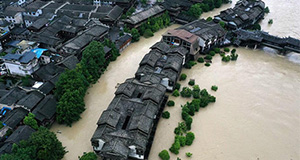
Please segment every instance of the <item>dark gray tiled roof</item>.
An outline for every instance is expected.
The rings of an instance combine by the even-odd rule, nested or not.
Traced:
[[[16,108],[6,114],[5,116],[2,120],[3,123],[8,126],[12,128],[14,128],[21,122],[22,122],[25,117],[28,113],[29,112],[22,108]]]
[[[33,92],[28,93],[28,95],[21,99],[17,104],[17,105],[24,106],[26,109],[31,110],[44,98],[44,95],[41,93],[37,91],[33,91]]]
[[[52,95],[48,95],[43,99],[33,111],[32,113],[35,114],[36,117],[35,118],[41,122],[45,120],[48,120],[52,118],[55,114],[56,110],[57,102],[54,96]]]
[[[55,87],[55,85],[49,81],[46,82],[38,88],[38,90],[45,94],[47,94],[51,92]]]
[[[157,5],[155,6],[154,6],[146,10],[139,13],[133,15],[128,18],[129,19],[123,20],[126,22],[132,24],[137,24],[151,17],[160,13],[164,12],[165,10],[164,8],[158,5]]]
[[[7,6],[9,7],[6,7],[3,13],[5,16],[15,16],[18,12],[22,12],[26,10],[22,9],[24,8],[12,6]]]
[[[26,92],[23,90],[17,87],[16,87],[12,89],[11,89],[7,94],[1,97],[0,102],[1,104],[5,104],[10,106],[11,105],[17,102],[25,96],[26,96]]]
[[[33,24],[29,26],[30,28],[39,29],[40,29],[44,26],[49,22],[48,19],[44,18],[39,18],[41,19],[36,20]]]
[[[50,63],[45,66],[40,67],[37,71],[33,73],[33,76],[38,79],[41,80],[45,81],[49,81],[50,80],[58,75],[60,75],[64,70],[64,68],[57,66],[53,63]]]
[[[79,63],[79,60],[73,55],[71,55],[65,58],[65,59],[58,63],[56,64],[63,67],[64,67],[68,69],[70,69],[70,70],[75,68],[77,63]]]
[[[30,127],[26,125],[24,125],[19,127],[8,137],[9,138],[5,140],[4,144],[0,149],[0,154],[11,153],[13,144],[17,144],[21,141],[23,140],[27,140],[31,135],[31,134],[35,132],[35,130]]]
[[[48,3],[50,2],[36,1],[35,2],[31,3],[25,7],[25,10],[28,12],[35,12],[42,7]]]

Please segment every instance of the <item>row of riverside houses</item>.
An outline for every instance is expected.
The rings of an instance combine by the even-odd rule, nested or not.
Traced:
[[[91,141],[94,151],[105,160],[112,160],[143,159],[147,159],[151,148],[155,133],[156,127],[167,100],[166,92],[173,92],[175,84],[181,72],[183,65],[191,59],[202,53],[201,45],[209,46],[218,45],[224,40],[224,35],[227,32],[221,28],[215,26],[211,28],[212,23],[204,20],[198,20],[175,30],[170,30],[165,33],[161,41],[153,45],[150,52],[144,56],[134,77],[127,80],[119,86],[115,93],[115,97],[107,108],[100,117],[97,123],[97,128],[92,137]],[[195,50],[190,48],[199,48]],[[194,28],[195,32],[191,32]]]
[[[261,19],[264,17],[264,12],[265,4],[263,1],[259,0],[255,0],[251,1],[247,0],[242,0],[237,2],[234,8],[230,8],[223,11],[218,15],[214,17],[214,21],[217,22],[222,21],[226,23],[229,28],[234,29],[242,28],[246,28],[256,23]]]

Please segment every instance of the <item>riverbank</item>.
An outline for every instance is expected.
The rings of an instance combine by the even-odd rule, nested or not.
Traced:
[[[128,78],[133,77],[144,55],[148,53],[152,45],[161,40],[161,35],[169,29],[173,29],[179,27],[179,25],[172,25],[155,33],[153,37],[146,39],[142,37],[139,42],[131,44],[130,46],[123,51],[116,61],[110,63],[105,74],[103,74],[96,84],[93,85],[89,88],[85,97],[86,111],[81,114],[82,119],[72,125],[72,127],[67,127],[56,123],[52,126],[51,131],[55,132],[58,138],[63,144],[69,152],[65,155],[64,160],[76,160],[78,156],[82,155],[83,152],[87,152],[92,151],[90,140],[96,128],[96,124],[101,114],[107,107],[111,101],[113,99],[116,85],[123,82]],[[57,134],[57,131],[62,132]]]

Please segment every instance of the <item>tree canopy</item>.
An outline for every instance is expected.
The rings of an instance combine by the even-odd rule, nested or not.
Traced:
[[[59,160],[63,158],[63,157],[67,152],[65,151],[65,147],[63,147],[61,142],[59,141],[54,133],[49,131],[47,128],[41,127],[37,132],[33,133],[29,139],[24,141],[20,141],[19,145],[14,144],[13,146],[12,153],[8,154],[5,154],[1,155],[0,159],[3,160],[31,160],[35,159],[46,160]]]

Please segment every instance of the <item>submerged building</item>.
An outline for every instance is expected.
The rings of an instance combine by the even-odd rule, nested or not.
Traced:
[[[232,29],[245,28],[256,23],[265,16],[264,15],[265,4],[263,1],[259,0],[242,0],[237,2],[234,8],[230,8],[223,11],[218,15],[214,17],[214,21],[217,22],[221,21],[225,22],[228,27]]]
[[[95,152],[103,158],[107,160],[111,160],[144,159],[149,153],[155,133],[155,129],[161,113],[167,100],[166,92],[166,88],[159,84],[148,84],[142,83],[135,79],[128,79],[126,82],[120,85],[115,93],[115,97],[107,108],[102,114],[97,123],[98,126],[91,140]]]
[[[189,23],[178,28],[173,30],[168,30],[164,35],[163,33],[163,38],[162,40],[172,47],[182,47],[189,51],[189,53],[187,56],[188,59],[195,59],[198,54],[207,52],[210,48],[221,45],[225,42],[225,38],[227,31],[224,29],[218,24],[211,21],[207,21],[203,19],[199,20],[197,20]]]

